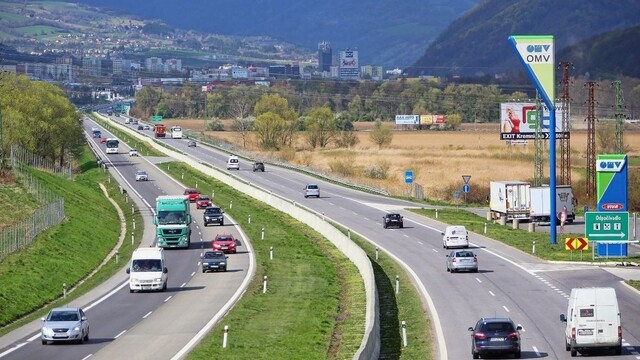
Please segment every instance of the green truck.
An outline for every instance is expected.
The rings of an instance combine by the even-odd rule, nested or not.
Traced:
[[[156,215],[153,222],[156,226],[156,242],[158,247],[165,248],[189,248],[191,235],[190,224],[192,220],[190,213],[190,203],[187,196],[177,195],[171,195],[167,196],[159,196],[156,200]]]

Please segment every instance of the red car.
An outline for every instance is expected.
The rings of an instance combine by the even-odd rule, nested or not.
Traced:
[[[200,192],[196,189],[188,188],[184,191],[183,195],[188,196],[190,202],[196,202],[200,194]]]
[[[232,234],[218,234],[212,241],[212,247],[214,251],[219,250],[217,251],[222,251],[225,253],[236,253],[236,247],[237,241]]]
[[[100,141],[100,143],[106,143],[107,139],[105,138],[101,138]]]
[[[203,194],[199,195],[196,201],[196,208],[199,209],[203,209],[212,206],[212,203],[208,195],[204,195]]]

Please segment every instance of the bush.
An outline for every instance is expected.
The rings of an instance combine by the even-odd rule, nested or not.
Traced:
[[[208,122],[206,130],[209,131],[223,131],[225,130],[221,120],[216,118],[217,119],[213,119],[209,124]]]
[[[383,160],[376,165],[365,167],[363,171],[363,175],[368,178],[377,179],[388,179],[388,171],[390,167],[390,162]]]
[[[341,176],[352,176],[356,173],[354,165],[354,159],[351,157],[341,160],[337,159],[329,163],[329,167],[332,173],[337,174]]]

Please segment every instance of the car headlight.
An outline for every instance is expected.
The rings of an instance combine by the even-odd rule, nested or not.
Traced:
[[[207,266],[210,264],[207,262],[203,262],[202,265]]]
[[[224,262],[220,262],[219,265],[226,265],[226,263]]]
[[[79,324],[75,326],[74,325],[73,331],[76,332],[80,331],[81,329],[80,325]]]
[[[156,282],[160,282],[163,280],[160,278],[155,278],[154,281]]]
[[[208,220],[212,219],[208,216],[203,217],[206,219],[204,220]]]
[[[130,279],[131,283],[136,284],[140,281],[136,278],[132,278]]]

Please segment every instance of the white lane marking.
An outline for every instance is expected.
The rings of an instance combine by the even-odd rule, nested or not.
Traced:
[[[25,342],[18,344],[12,348],[9,349],[2,353],[0,353],[0,358],[1,358],[22,347],[28,344],[28,342],[32,341],[32,339],[28,339],[27,342]],[[40,336],[40,334],[38,334],[37,337],[38,339]]]
[[[164,301],[165,303],[169,301],[172,297],[173,296],[168,296]]]
[[[491,291],[489,291],[489,294],[494,297],[495,297],[495,294]]]
[[[438,253],[438,250],[434,248],[432,248],[432,251],[436,253]]]
[[[115,339],[119,338],[119,337],[127,332],[127,330],[123,330],[123,331],[116,335],[114,338]]]
[[[152,311],[149,312],[143,316],[143,319],[145,319],[152,314]]]
[[[195,274],[195,272],[192,272],[190,276],[193,277]]]
[[[481,279],[480,279],[476,277],[477,278],[475,278],[477,282],[482,283]]]
[[[180,288],[184,288],[186,285],[186,283],[182,283],[184,284],[181,284]]]
[[[81,359],[83,360],[87,359],[91,357],[92,357],[93,354],[90,354],[85,357]]]
[[[502,307],[504,308],[506,312],[510,312],[508,308],[507,307],[503,305]]]
[[[532,346],[532,348],[536,354],[536,357],[540,357],[540,353],[537,348],[538,347]]]
[[[424,245],[423,242],[419,241],[416,241],[419,243],[417,244]]]
[[[409,238],[409,235],[405,234],[403,236],[407,238]]]

